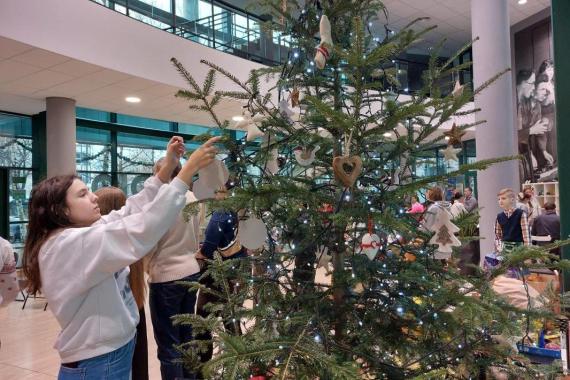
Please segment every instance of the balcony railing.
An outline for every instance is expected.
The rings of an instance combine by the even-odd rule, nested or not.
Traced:
[[[280,65],[289,59],[289,51],[296,46],[290,36],[284,35],[277,31],[267,30],[260,26],[268,20],[220,0],[89,0],[135,19],[181,37],[224,52],[267,65]],[[411,92],[421,87],[421,75],[417,74],[428,68],[426,64],[403,59],[393,60],[393,66],[397,71],[397,76],[401,86],[398,92],[404,93]],[[443,94],[449,93],[453,86],[451,77],[447,83],[442,83],[441,88]],[[461,77],[462,83],[471,81],[471,76],[470,70],[466,78],[462,72]],[[417,73],[413,77],[409,74],[413,72]]]

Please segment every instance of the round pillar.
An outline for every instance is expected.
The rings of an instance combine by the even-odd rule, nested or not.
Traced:
[[[46,99],[46,132],[47,174],[48,178],[56,175],[73,174],[76,172],[76,123],[75,100],[66,98],[56,97],[50,97]]]
[[[474,88],[476,88],[502,71],[511,67],[510,24],[507,0],[471,0],[471,19],[473,39],[480,37],[473,45],[473,58]],[[475,98],[475,106],[482,110],[476,114],[476,121],[486,120],[485,124],[476,126],[476,155],[478,160],[514,155],[518,154],[514,117],[512,75],[508,73],[503,75]],[[519,168],[518,161],[510,161],[495,165],[484,171],[478,172],[477,181],[479,207],[481,215],[480,223],[481,247],[481,264],[486,254],[494,251],[494,224],[497,214],[500,210],[497,204],[497,194],[501,188],[513,188],[517,193],[519,186]]]

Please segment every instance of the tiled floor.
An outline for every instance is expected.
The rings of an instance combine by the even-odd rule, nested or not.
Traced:
[[[57,353],[53,346],[59,330],[57,322],[49,310],[43,311],[45,303],[39,299],[35,300],[30,299],[23,311],[21,302],[15,302],[4,308],[0,309],[0,380],[47,380],[57,378],[60,361]],[[149,352],[149,377],[153,380],[160,380],[159,362],[156,358],[156,346],[153,336],[149,313],[147,311],[147,321]]]

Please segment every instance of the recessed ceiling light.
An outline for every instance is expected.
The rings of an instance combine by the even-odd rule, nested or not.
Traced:
[[[518,4],[522,5],[527,3],[527,0],[518,0]]]
[[[232,119],[233,121],[237,121],[238,122],[244,120],[244,117],[242,116],[233,116]]]
[[[141,101],[140,97],[130,96],[125,98],[125,101],[131,103],[140,103]]]

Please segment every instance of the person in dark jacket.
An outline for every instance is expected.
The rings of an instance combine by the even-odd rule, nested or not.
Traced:
[[[214,259],[214,253],[218,250],[223,260],[243,258],[247,256],[247,249],[243,247],[237,238],[236,239],[239,226],[239,217],[237,213],[225,210],[218,210],[213,212],[206,228],[204,240],[196,256],[200,264],[202,270],[206,270],[206,263],[204,259]],[[197,314],[206,318],[209,314],[205,306],[210,303],[216,303],[221,301],[215,295],[200,291],[198,297],[196,308]],[[239,323],[224,321],[225,328],[236,334],[240,333]],[[212,358],[213,352],[213,346],[210,344],[208,352],[201,354],[201,360],[203,363],[208,361]],[[216,287],[211,277],[207,277],[199,281],[205,286],[211,288]],[[211,333],[197,335],[197,340],[211,340]],[[233,292],[234,284],[230,281],[229,283],[231,292]],[[228,191],[231,187],[232,181],[225,185]]]
[[[532,226],[531,233],[532,236],[551,236],[551,243],[560,239],[560,216],[556,212],[556,204],[548,202],[544,204],[544,208],[545,212],[537,217],[534,222]],[[551,252],[559,255],[559,249],[555,249]],[[544,245],[548,244],[548,242],[539,242],[538,245]]]

